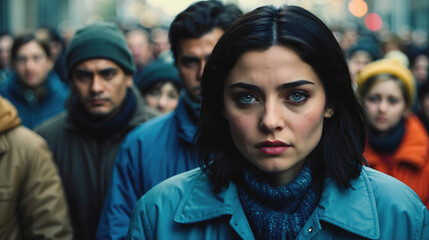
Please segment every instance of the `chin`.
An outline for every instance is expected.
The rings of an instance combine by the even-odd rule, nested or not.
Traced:
[[[92,117],[103,118],[110,116],[110,112],[102,111],[96,111],[92,110],[94,111],[89,111],[89,112]]]

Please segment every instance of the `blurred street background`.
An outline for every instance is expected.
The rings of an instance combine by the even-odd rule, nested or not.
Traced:
[[[0,0],[0,31],[7,31],[15,34],[45,26],[54,27],[67,37],[67,34],[73,30],[93,21],[102,20],[117,22],[125,25],[138,23],[148,28],[159,26],[168,26],[176,14],[183,10],[194,1],[188,0]],[[388,30],[400,34],[408,34],[412,29],[415,34],[425,35],[429,28],[429,0],[286,0],[280,1],[270,0],[223,0],[224,3],[235,3],[245,12],[249,11],[258,6],[269,4],[277,5],[290,4],[302,6],[310,10],[325,21],[332,28],[350,25],[374,31]]]

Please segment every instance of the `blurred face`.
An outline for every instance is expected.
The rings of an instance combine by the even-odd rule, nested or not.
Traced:
[[[10,54],[13,42],[13,41],[12,37],[6,35],[2,37],[0,37],[0,68],[9,67],[10,63]]]
[[[30,41],[30,42],[22,46],[18,49],[15,64],[16,73],[17,73],[20,80],[26,87],[33,88],[37,88],[45,82],[47,77],[53,66],[51,59],[49,59],[42,47],[35,41]]]
[[[424,55],[421,55],[417,57],[414,64],[411,69],[415,78],[418,84],[419,83],[423,83],[428,78],[429,64],[429,59],[428,57]]]
[[[195,101],[200,102],[200,84],[203,71],[206,63],[215,45],[221,36],[222,36],[223,32],[220,28],[216,28],[211,32],[204,35],[200,38],[194,39],[189,39],[181,41],[180,46],[181,51],[178,55],[176,63],[179,72],[179,76],[182,80],[186,89],[190,94],[191,98]]]
[[[349,67],[353,77],[355,80],[357,77],[357,75],[361,70],[364,67],[369,63],[373,60],[372,59],[370,55],[367,52],[363,51],[356,51],[353,55],[349,60]]]
[[[144,33],[138,30],[136,30],[128,33],[127,32],[126,38],[127,44],[133,57],[135,63],[137,67],[142,66],[146,64],[150,61],[152,57],[151,55],[151,51],[149,43],[148,36]]]
[[[164,30],[158,30],[154,37],[153,38],[152,51],[154,58],[158,58],[159,54],[164,51],[170,49],[170,44],[168,38],[168,31]]]
[[[323,86],[321,81],[310,65],[304,63],[293,50],[280,46],[274,46],[265,51],[250,51],[241,56],[226,79],[224,90],[224,115],[229,124],[233,140],[237,148],[244,157],[269,177],[275,185],[288,184],[302,170],[306,157],[316,146],[321,139],[324,118],[333,116],[330,108],[325,108],[326,99]]]
[[[428,118],[429,118],[429,94],[425,94],[425,95],[422,99],[420,105],[422,106],[420,106],[424,115]]]
[[[80,102],[91,115],[108,119],[114,116],[118,112],[125,97],[126,96],[127,88],[133,84],[131,75],[126,75],[120,67],[115,63],[109,60],[103,59],[92,59],[80,63],[73,71],[71,88],[77,95]]]
[[[148,105],[162,113],[165,113],[173,111],[176,107],[178,103],[179,99],[179,93],[171,82],[167,82],[160,87],[156,87],[150,90],[146,93],[144,97]]]
[[[372,87],[364,97],[364,103],[367,110],[368,119],[372,127],[381,132],[384,132],[389,130],[393,127],[398,124],[402,117],[406,116],[407,110],[406,103],[400,87],[398,85],[392,78],[388,80],[381,80],[375,83]]]

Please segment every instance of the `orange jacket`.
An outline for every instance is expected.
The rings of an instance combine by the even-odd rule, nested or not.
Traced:
[[[394,177],[403,182],[413,189],[421,199],[425,205],[429,208],[429,138],[424,127],[415,115],[410,115],[406,121],[406,130],[401,143],[393,155],[383,155],[384,161],[379,154],[374,151],[368,143],[368,139],[367,138],[365,149],[364,156],[368,162],[369,166]]]

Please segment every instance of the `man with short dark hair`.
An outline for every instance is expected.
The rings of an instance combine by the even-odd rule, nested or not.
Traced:
[[[176,174],[198,167],[197,157],[193,150],[194,143],[193,139],[196,132],[199,119],[201,100],[199,96],[200,92],[200,82],[204,67],[216,43],[230,23],[243,14],[235,5],[225,5],[217,1],[202,1],[193,4],[177,16],[171,25],[169,35],[176,66],[185,88],[181,93],[181,98],[177,107],[172,113],[149,121],[136,129],[128,135],[118,153],[113,173],[111,186],[104,206],[97,233],[97,239],[123,239],[126,235],[133,206],[141,196],[156,184]]]
[[[147,107],[137,88],[134,87],[132,77],[135,67],[131,54],[128,49],[123,34],[117,26],[105,23],[97,23],[85,27],[77,31],[70,43],[65,56],[69,82],[72,93],[68,102],[68,108],[66,112],[47,121],[37,129],[38,133],[46,139],[53,153],[54,159],[57,164],[64,186],[70,210],[76,239],[82,240],[95,238],[97,226],[105,197],[109,186],[115,156],[122,140],[130,130],[156,115],[152,110]]]
[[[29,128],[34,128],[45,120],[65,110],[65,101],[69,92],[67,86],[60,79],[56,73],[52,71],[53,65],[49,43],[36,37],[33,33],[19,35],[14,41],[11,52],[11,57],[14,71],[7,80],[0,92],[1,95],[11,101],[18,111],[23,125]]]

